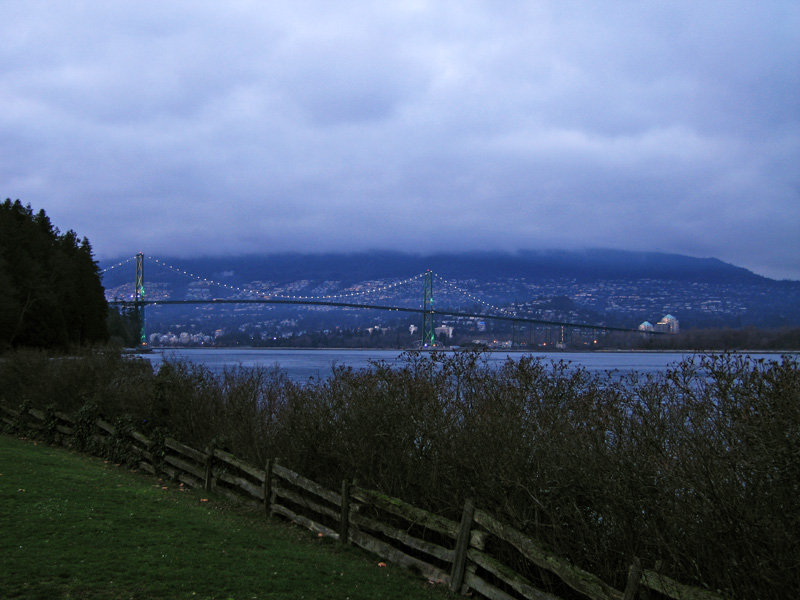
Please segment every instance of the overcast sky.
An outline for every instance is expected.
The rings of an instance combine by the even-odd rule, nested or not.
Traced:
[[[468,0],[116,1],[0,0],[0,195],[46,210],[56,226],[89,238],[99,259],[145,253],[152,256],[297,251],[406,250],[411,252],[601,247],[713,256],[771,277],[800,279],[800,4],[797,0],[473,1]]]

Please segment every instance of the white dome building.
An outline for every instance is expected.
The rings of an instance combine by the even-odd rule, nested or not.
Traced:
[[[677,318],[671,315],[672,314],[667,314],[656,324],[655,329],[657,331],[661,331],[669,333],[678,333],[679,329],[679,324]]]

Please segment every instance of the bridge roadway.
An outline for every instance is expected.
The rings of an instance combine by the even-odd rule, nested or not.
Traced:
[[[118,300],[109,302],[110,305],[138,307],[148,305],[235,304],[267,304],[300,305],[334,307],[379,310],[423,314],[427,312],[437,315],[446,316],[491,319],[519,323],[528,323],[541,325],[570,327],[572,328],[631,333],[643,333],[636,329],[587,324],[552,321],[507,315],[482,314],[440,310],[432,311],[426,311],[421,308],[398,307],[342,302],[332,302],[296,299],[253,299],[249,300],[241,299],[213,299],[211,300],[142,300],[138,301]],[[659,334],[663,332],[643,332],[653,334]]]

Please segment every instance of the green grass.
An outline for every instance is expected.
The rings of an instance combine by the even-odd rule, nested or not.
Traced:
[[[261,515],[231,505],[200,490],[187,490],[178,485],[119,468],[103,461],[39,443],[0,435],[0,598],[41,599],[48,598],[123,599],[168,598],[185,599],[321,598],[443,599],[446,592],[394,566],[380,567],[378,558],[352,548],[345,548],[290,525],[269,522]]]

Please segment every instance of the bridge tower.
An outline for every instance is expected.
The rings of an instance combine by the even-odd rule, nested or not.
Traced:
[[[434,312],[433,305],[433,273],[429,270],[425,271],[424,284],[423,315],[422,336],[421,347],[433,347],[435,343]]]
[[[134,302],[140,326],[140,346],[146,346],[145,323],[145,311],[144,298],[145,294],[144,283],[144,254],[139,252],[136,256],[136,276],[134,292]]]

